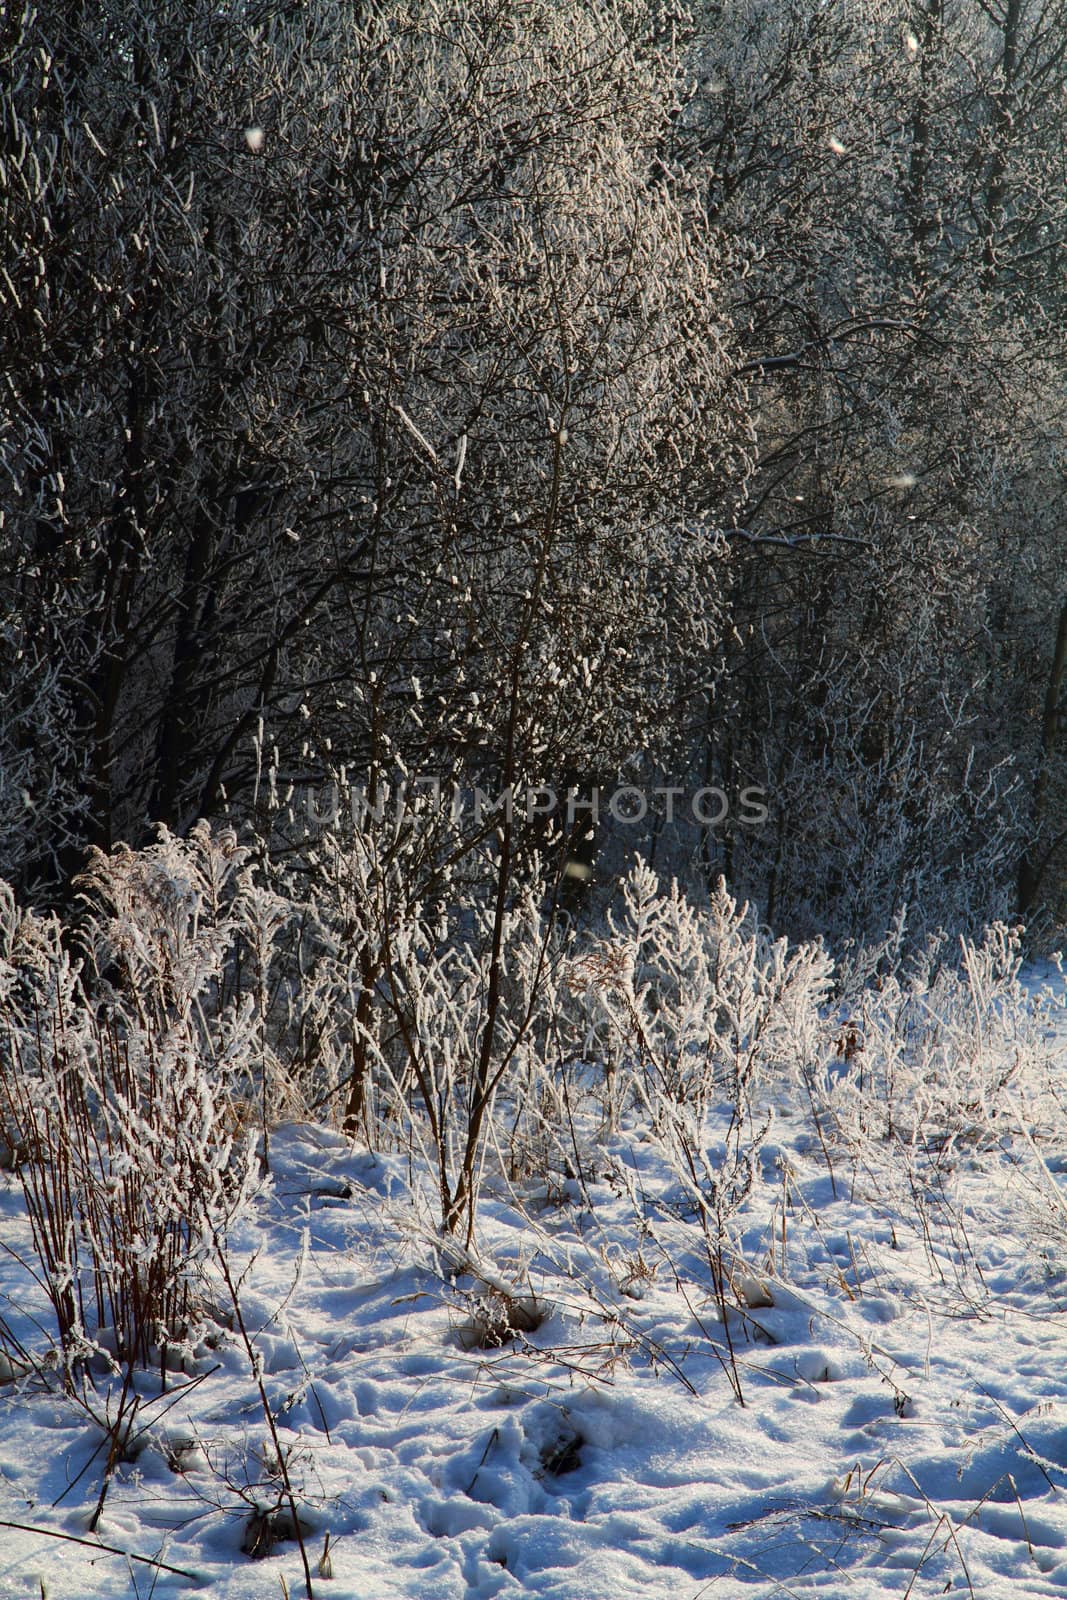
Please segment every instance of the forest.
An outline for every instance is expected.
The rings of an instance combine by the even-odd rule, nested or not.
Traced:
[[[905,913],[915,934],[1003,915],[1057,921],[1063,896],[1064,492],[1064,70],[1067,24],[1059,5],[1034,0],[680,5],[142,5],[8,6],[2,25],[2,672],[0,872],[32,903],[65,903],[88,854],[210,819],[255,832],[274,859],[337,780],[373,797],[415,775],[464,792],[638,786],[650,800],[645,829],[600,829],[601,878],[639,849],[712,887],[720,874],[784,933],[867,940]],[[532,849],[552,876],[570,852],[545,822],[505,839],[461,836],[442,855],[510,889]],[[672,830],[658,787],[726,796],[724,825]],[[763,790],[765,823],[737,822],[744,789]]]
[[[66,1479],[0,1505],[8,1529],[45,1527],[25,1505],[73,1496],[45,1533],[124,1555],[135,1597],[179,1570],[163,1560],[172,1531],[221,1595],[259,1594],[231,1558],[299,1552],[284,1592],[416,1595],[428,1538],[453,1552],[435,1595],[489,1598],[520,1568],[530,1593],[592,1600],[591,1573],[557,1588],[500,1529],[545,1512],[545,1482],[606,1471],[600,1404],[616,1374],[733,1408],[719,1435],[734,1451],[773,1346],[794,1344],[791,1384],[879,1382],[901,1424],[914,1396],[871,1332],[888,1302],[948,1319],[1007,1315],[996,1238],[1010,1233],[1042,1293],[1067,1263],[1067,1204],[1051,1152],[1066,1131],[1059,957],[1067,910],[1067,10],[1056,0],[54,0],[12,0],[0,13],[0,1203],[0,1442],[28,1438],[46,1396],[69,1407]],[[422,1507],[407,1574],[351,1567],[351,1590],[328,1585],[331,1545],[386,1513],[331,1486],[332,1433],[371,1415],[330,1390],[329,1294],[318,1281],[307,1351],[284,1317],[305,1272],[360,1249],[393,1261],[403,1303],[432,1300],[443,1396],[478,1362],[539,1371],[518,1434],[496,1424],[482,1458],[459,1408],[433,1448],[459,1452]],[[869,1552],[911,1496],[910,1584],[974,1584],[964,1545],[1010,1476],[1028,1562],[1066,1542],[1052,1442],[967,1489],[968,1511],[905,1450],[837,1465],[834,1525],[880,1595],[886,1571]],[[672,1594],[729,1573],[755,1595],[804,1594],[802,1561],[741,1540],[728,1495],[704,1555],[613,1568],[607,1593]],[[177,1506],[195,1454],[200,1511],[168,1524],[158,1558],[133,1556],[123,1522],[148,1439]],[[207,1437],[209,1395],[262,1429],[257,1456]],[[498,1450],[526,1489],[489,1492],[485,1524],[465,1520]],[[397,1297],[351,1313],[365,1332],[396,1319]],[[381,1474],[401,1472],[401,1435],[382,1435]],[[197,1532],[205,1507],[244,1541]],[[314,1222],[326,1204],[353,1208],[352,1226]],[[560,1423],[577,1373],[585,1420]],[[385,1407],[400,1368],[366,1379]],[[1043,1533],[1029,1531],[1022,1500],[1042,1497]],[[989,1357],[948,1341],[961,1372]],[[944,1433],[945,1484],[964,1445]],[[97,1441],[79,1468],[77,1428]]]

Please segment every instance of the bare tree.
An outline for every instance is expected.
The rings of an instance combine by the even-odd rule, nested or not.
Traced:
[[[726,837],[710,871],[733,870],[773,914],[806,927],[868,932],[884,925],[890,903],[925,899],[928,918],[984,917],[1008,908],[1026,839],[1041,823],[1025,793],[1039,759],[1041,710],[1059,608],[1063,526],[1062,286],[1047,270],[1061,256],[1065,229],[1060,71],[1067,35],[1058,7],[926,2],[904,14],[875,0],[768,5],[752,3],[707,15],[688,97],[672,127],[675,157],[702,180],[710,216],[752,250],[752,269],[733,286],[759,445],[748,498],[735,517],[730,607],[736,630],[708,707],[703,763],[728,783],[759,782],[772,794],[772,826],[759,837]]]
[[[286,772],[313,778],[338,761],[372,775],[404,764],[471,771],[501,783],[618,758],[657,726],[714,624],[715,553],[693,519],[716,484],[745,474],[745,398],[720,309],[730,252],[702,221],[692,191],[657,189],[649,177],[680,64],[641,7],[366,7],[187,6],[173,13],[116,0],[103,20],[75,6],[8,13],[4,41],[4,331],[7,608],[32,622],[71,712],[65,732],[81,784],[66,818],[73,842],[137,838],[151,820],[181,826],[252,794],[264,734]]]

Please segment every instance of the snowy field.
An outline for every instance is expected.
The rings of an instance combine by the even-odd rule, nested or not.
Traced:
[[[427,1175],[402,1149],[371,1153],[325,1125],[289,1124],[272,1130],[269,1173],[227,1233],[234,1288],[299,1506],[314,1594],[332,1600],[480,1600],[520,1594],[562,1600],[696,1600],[700,1597],[1047,1596],[1067,1594],[1067,1211],[1059,1189],[1067,1162],[1063,1032],[1054,971],[1030,974],[1026,991],[984,969],[945,998],[949,1015],[901,1018],[902,992],[870,990],[829,1021],[819,1069],[762,1077],[742,1127],[731,1103],[705,1107],[696,1170],[637,1095],[606,1117],[601,1071],[573,1071],[568,1138],[510,1178],[487,1166],[472,1253],[435,1232]],[[29,1600],[177,1594],[198,1589],[229,1600],[306,1594],[306,1580],[258,1387],[231,1309],[206,1324],[168,1378],[141,1373],[139,1405],[92,1534],[107,1464],[106,1422],[120,1402],[101,1365],[80,1398],[66,1395],[48,1367],[49,1307],[38,1283],[22,1190],[10,1170],[1,1177],[0,1303],[6,1350],[0,1408],[0,1595]]]

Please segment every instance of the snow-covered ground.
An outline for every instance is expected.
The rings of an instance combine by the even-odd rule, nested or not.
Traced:
[[[1067,1594],[1067,1217],[1057,1197],[1067,1154],[1056,1082],[1062,1045],[1049,1046],[1042,1083],[1006,1072],[1003,1098],[948,1127],[927,1107],[925,1127],[870,1124],[881,1093],[855,1037],[819,1081],[762,1088],[749,1191],[736,1195],[725,1253],[648,1122],[634,1108],[609,1132],[593,1084],[573,1108],[577,1131],[570,1174],[552,1157],[511,1184],[489,1178],[480,1209],[476,1263],[544,1312],[535,1330],[491,1339],[503,1300],[442,1248],[405,1153],[369,1153],[322,1125],[274,1129],[269,1178],[229,1235],[231,1267],[304,1521],[315,1595],[332,1600],[456,1600],[527,1594],[560,1600],[696,1600],[700,1597]],[[221,1325],[162,1391],[158,1375],[144,1375],[132,1459],[119,1465],[95,1534],[87,1532],[107,1464],[102,1429],[41,1370],[3,1384],[0,1400],[0,1595],[29,1600],[175,1594],[196,1587],[228,1600],[306,1592],[298,1548],[287,1538],[254,1560],[246,1547],[272,1545],[263,1517],[283,1502],[279,1474],[247,1352],[236,1332]],[[0,1182],[0,1315],[23,1345],[40,1353],[48,1344],[48,1306],[26,1267],[33,1260],[21,1189],[9,1172]],[[715,1170],[730,1111],[711,1107],[703,1128]],[[92,1402],[102,1417],[116,1404],[102,1377]]]

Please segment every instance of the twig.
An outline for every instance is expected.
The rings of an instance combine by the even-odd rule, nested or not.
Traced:
[[[465,1491],[469,1497],[472,1492],[477,1478],[488,1457],[490,1451],[499,1438],[499,1429],[494,1427],[490,1434],[477,1467],[471,1480]]]
[[[182,1577],[198,1585],[208,1581],[200,1574],[177,1567],[157,1559],[138,1555],[119,1547],[37,1526],[4,1519],[0,1519],[0,1527],[35,1534],[80,1545],[95,1550],[120,1556],[127,1560],[147,1565]]]
[[[285,1495],[291,1511],[294,1537],[297,1544],[303,1569],[307,1600],[314,1600],[311,1574],[304,1535],[300,1521],[295,1494],[275,1418],[264,1385],[261,1366],[244,1318],[237,1284],[234,1280],[227,1253],[219,1234],[216,1230],[213,1239],[217,1260],[232,1303],[236,1325],[246,1352],[259,1396],[262,1410],[271,1438]]]

